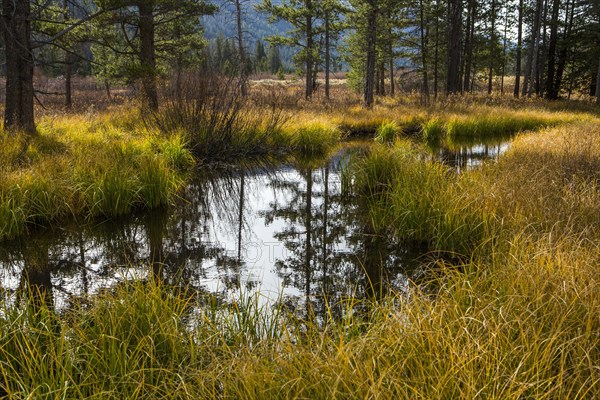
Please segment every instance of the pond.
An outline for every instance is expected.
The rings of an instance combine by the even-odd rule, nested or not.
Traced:
[[[376,235],[365,221],[356,200],[350,192],[343,172],[353,154],[364,151],[364,145],[348,145],[324,162],[297,162],[245,167],[233,167],[198,173],[173,207],[140,213],[124,219],[63,226],[59,229],[39,229],[24,238],[0,244],[0,296],[9,301],[16,299],[27,286],[43,289],[53,306],[59,310],[68,308],[78,299],[110,288],[126,279],[147,279],[152,276],[172,285],[182,285],[226,300],[258,292],[263,302],[282,301],[291,310],[306,310],[308,304],[317,315],[344,298],[377,297],[388,290],[407,291],[409,279],[419,281],[424,275],[429,256],[427,244],[401,241]],[[468,155],[475,157],[494,157],[501,152],[500,148],[483,153],[473,150],[465,152],[460,160],[468,160]]]

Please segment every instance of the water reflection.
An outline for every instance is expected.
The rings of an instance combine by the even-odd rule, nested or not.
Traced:
[[[434,151],[438,159],[445,164],[453,168],[458,172],[465,171],[480,167],[484,161],[491,160],[498,160],[499,156],[509,148],[509,142],[503,142],[480,144],[458,145],[450,147],[446,147],[435,149]]]
[[[347,152],[343,151],[324,162],[301,162],[276,166],[231,169],[200,173],[183,195],[176,207],[154,210],[119,220],[68,226],[58,230],[39,232],[21,240],[4,243],[0,246],[0,289],[7,301],[19,301],[27,289],[37,294],[41,300],[60,310],[70,307],[74,300],[112,287],[127,278],[146,279],[153,277],[171,285],[184,285],[199,292],[210,293],[226,298],[258,290],[265,299],[281,299],[292,309],[303,315],[321,315],[328,311],[335,316],[342,312],[339,304],[348,296],[377,298],[390,289],[405,290],[409,278],[420,275],[419,257],[428,250],[422,246],[399,243],[375,234],[361,217],[361,210],[342,183],[341,171],[348,160]]]

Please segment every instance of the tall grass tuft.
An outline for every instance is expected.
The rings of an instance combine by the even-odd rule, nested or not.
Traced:
[[[106,393],[116,397],[120,394],[158,397],[167,395],[176,381],[178,373],[185,377],[186,370],[198,362],[202,354],[196,354],[192,351],[193,339],[186,329],[184,318],[190,307],[189,300],[175,292],[165,291],[163,287],[153,282],[147,283],[138,282],[125,284],[118,288],[115,293],[102,295],[95,299],[92,308],[83,314],[83,318],[74,319],[73,340],[78,346],[74,348],[76,359],[81,361],[76,365],[79,375],[85,378],[82,383],[89,383],[88,394]]]
[[[485,139],[496,138],[506,138],[519,132],[528,130],[532,130],[556,125],[562,122],[571,122],[572,118],[565,116],[535,112],[508,112],[499,110],[492,113],[454,116],[448,119],[446,123],[446,128],[447,134],[450,140],[457,140],[463,137],[473,137]]]
[[[393,149],[376,148],[366,157],[358,161],[354,167],[353,175],[354,189],[366,206],[368,213],[375,228],[391,230],[398,238],[428,242],[432,250],[443,251],[468,256],[486,237],[489,216],[478,205],[478,199],[469,198],[467,189],[471,183],[465,177],[455,174],[451,169],[436,161],[427,161],[422,153],[417,150],[410,141],[398,141]]]
[[[26,219],[26,213],[23,204],[23,199],[21,193],[16,193],[17,191],[13,190],[13,192],[0,194],[0,238],[11,239],[22,233],[25,227]]]
[[[375,141],[382,144],[391,144],[402,131],[396,122],[392,121],[393,122],[384,123],[378,127],[375,136]]]
[[[152,144],[167,162],[167,165],[179,171],[185,171],[191,168],[195,163],[194,157],[188,149],[190,144],[184,139],[184,135],[180,133],[174,133],[176,134],[169,135],[159,134],[152,142]]]
[[[25,135],[15,134],[10,134],[0,129],[0,172],[3,170],[7,171],[12,169],[22,161],[22,157],[27,148],[27,145]]]
[[[552,246],[546,237],[534,238],[520,235],[511,242],[506,252],[496,252],[487,262],[476,258],[461,272],[444,268],[436,278],[441,290],[432,298],[413,286],[412,296],[395,295],[380,303],[363,303],[367,311],[363,314],[352,312],[357,301],[348,299],[343,319],[328,319],[317,325],[306,321],[297,325],[281,313],[265,319],[264,308],[251,296],[229,305],[200,301],[184,290],[166,287],[153,280],[125,283],[87,300],[89,304],[73,308],[62,317],[37,302],[5,304],[0,315],[0,390],[10,398],[32,396],[38,398],[210,398],[214,397],[237,398],[413,398],[433,399],[490,397],[508,399],[556,397],[561,398],[595,398],[600,392],[600,377],[597,370],[600,354],[598,280],[594,271],[598,247],[564,237]]]
[[[292,128],[291,132],[287,133],[291,148],[296,153],[301,156],[323,156],[337,144],[341,141],[341,133],[339,129],[331,125],[316,122],[301,125],[301,126]]]
[[[348,179],[352,184],[352,191],[358,195],[358,199],[362,206],[368,211],[367,218],[376,230],[385,229],[390,225],[389,221],[394,219],[388,206],[390,201],[390,196],[394,186],[398,170],[402,168],[402,159],[394,152],[389,151],[385,146],[377,145],[372,148],[370,153],[365,157],[358,158],[349,168],[348,174],[352,177]],[[403,142],[407,147],[403,148],[410,152],[410,144]]]
[[[202,354],[193,352],[193,337],[186,327],[184,318],[189,310],[189,300],[154,283],[136,282],[120,286],[112,293],[105,293],[93,299],[90,308],[76,308],[68,312],[65,320],[45,305],[39,305],[32,295],[23,307],[18,303],[5,307],[0,318],[0,328],[3,334],[0,340],[0,353],[4,362],[0,364],[0,390],[13,398],[32,396],[38,398],[86,398],[91,397],[114,398],[128,398],[139,397],[162,398],[175,395],[184,385],[190,369],[196,368]]]
[[[445,137],[446,133],[445,127],[442,120],[438,118],[434,117],[423,122],[421,129],[423,134],[424,142],[430,146],[435,147],[439,146],[442,141]]]

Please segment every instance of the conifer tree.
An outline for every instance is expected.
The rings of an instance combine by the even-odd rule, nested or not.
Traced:
[[[268,61],[269,71],[273,74],[278,73],[283,67],[278,46],[274,45],[269,46]]]
[[[315,24],[317,17],[317,0],[293,0],[285,1],[278,5],[274,4],[271,0],[265,0],[256,7],[258,10],[269,14],[270,22],[285,21],[289,23],[291,28],[287,35],[270,36],[266,39],[273,45],[284,45],[299,48],[299,52],[296,54],[295,61],[303,66],[305,79],[305,96],[307,99],[312,96],[315,86],[313,81],[314,77],[313,73],[315,61],[318,57],[318,51],[315,39]]]
[[[100,57],[114,52],[108,61],[103,59],[103,63],[120,60],[126,57],[129,59],[121,61],[127,63],[127,74],[130,79],[140,79],[143,88],[145,105],[152,110],[158,109],[157,79],[161,69],[158,59],[162,59],[163,55],[172,56],[174,51],[179,52],[178,56],[182,58],[185,53],[192,53],[195,58],[199,52],[198,48],[184,46],[194,43],[203,44],[202,31],[198,29],[200,16],[213,13],[216,9],[202,0],[97,0],[100,6],[118,10],[96,21],[97,35],[96,45],[108,47],[109,51],[103,50],[97,53]],[[168,46],[168,43],[178,42],[178,46]],[[120,48],[114,48],[114,43],[118,43]]]

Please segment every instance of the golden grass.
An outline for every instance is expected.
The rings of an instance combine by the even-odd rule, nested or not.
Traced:
[[[540,131],[533,134],[519,136],[513,143],[509,152],[488,172],[497,177],[487,185],[482,185],[488,202],[492,201],[500,218],[515,221],[524,226],[537,230],[542,226],[544,230],[555,229],[584,233],[591,230],[588,234],[597,235],[599,231],[598,220],[600,213],[600,129],[597,122],[585,122]],[[485,171],[481,179],[489,179]]]
[[[164,135],[144,128],[136,112],[122,110],[116,113],[93,116],[80,115],[44,118],[38,126],[38,134],[25,144],[21,135],[2,134],[2,160],[0,164],[0,240],[17,236],[30,224],[57,222],[62,219],[76,217],[91,218],[100,215],[110,217],[128,213],[137,208],[150,208],[169,203],[183,182],[183,174],[194,162],[181,137],[176,134]]]
[[[34,397],[171,398],[368,398],[404,398],[435,399],[487,397],[496,399],[551,398],[594,399],[600,392],[600,332],[597,266],[598,245],[575,244],[566,238],[550,242],[547,237],[533,238],[516,236],[505,254],[496,253],[488,262],[473,260],[462,274],[448,268],[436,281],[443,286],[433,298],[415,291],[411,297],[395,296],[380,304],[362,304],[370,310],[365,317],[352,316],[353,300],[346,302],[346,319],[319,326],[285,317],[263,318],[269,310],[257,308],[252,300],[221,308],[195,302],[192,297],[152,282],[128,284],[92,299],[91,307],[76,309],[65,322],[46,309],[29,305],[25,314],[20,306],[6,308],[1,315],[0,364],[0,386],[11,398]]]
[[[489,100],[478,102],[469,96],[458,100],[438,103],[428,106],[422,106],[411,102],[401,103],[392,99],[376,104],[372,109],[367,110],[358,105],[349,104],[344,106],[336,103],[314,104],[301,108],[297,105],[290,106],[288,127],[303,123],[308,120],[337,126],[345,135],[375,137],[379,127],[392,122],[407,135],[423,137],[431,144],[445,144],[450,147],[493,138],[507,139],[519,132],[572,123],[598,120],[598,114],[583,106],[570,110],[556,110],[556,105],[550,106],[548,102],[530,101],[510,101],[503,98],[496,101]]]

